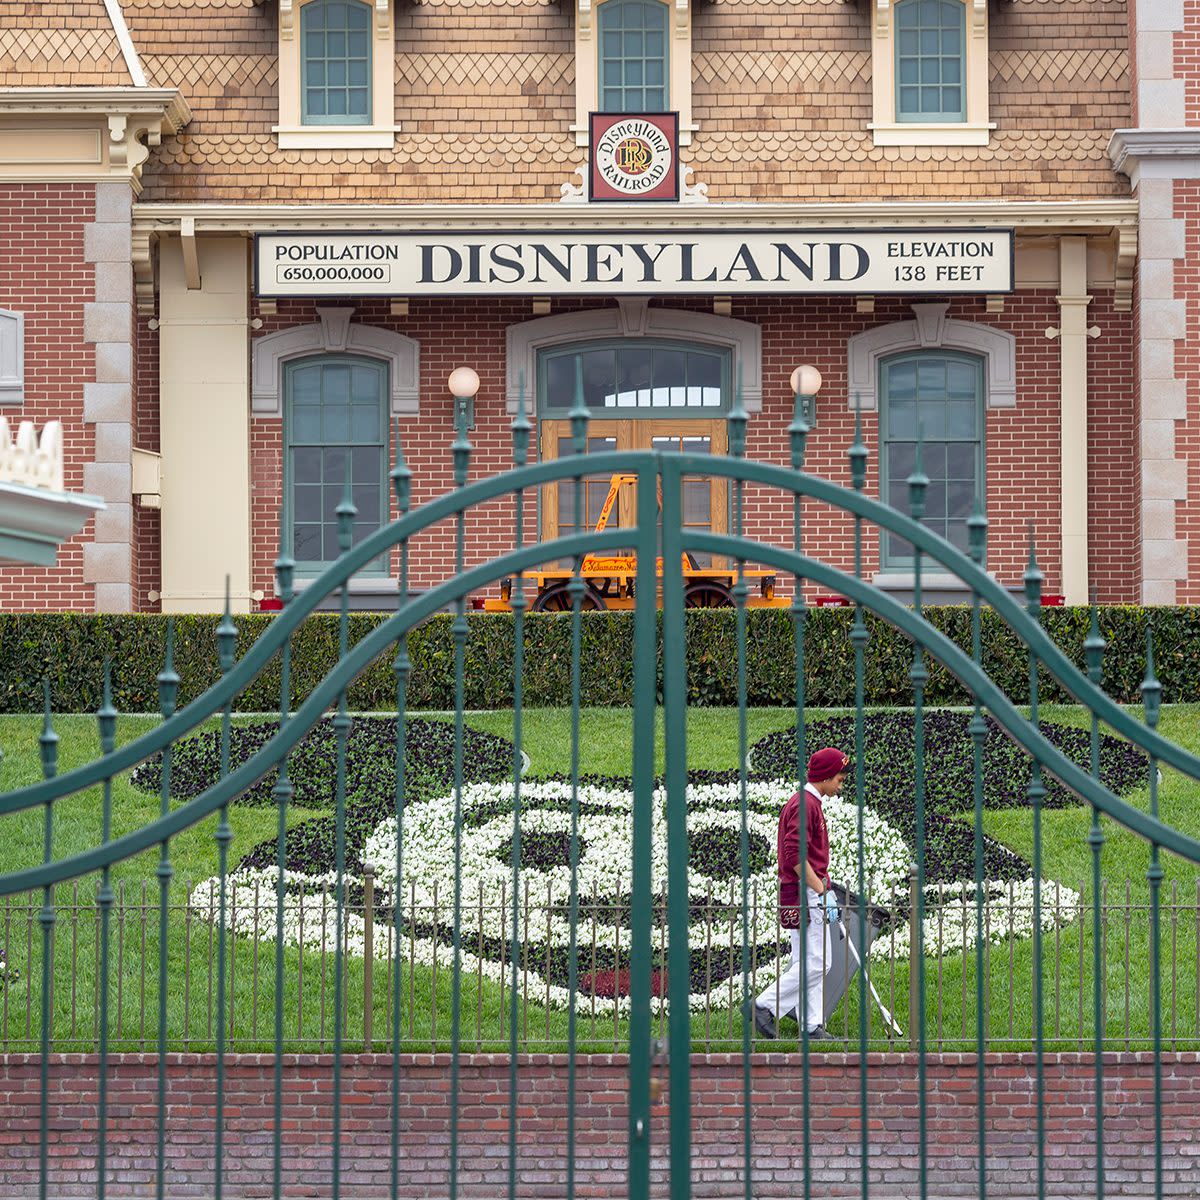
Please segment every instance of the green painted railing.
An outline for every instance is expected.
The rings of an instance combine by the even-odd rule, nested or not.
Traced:
[[[1149,843],[1150,1043],[1155,1061],[1155,1194],[1163,1194],[1161,883],[1163,850],[1200,865],[1200,844],[1158,816],[1158,769],[1162,764],[1200,781],[1200,760],[1157,732],[1161,694],[1147,643],[1144,724],[1097,687],[1104,646],[1095,620],[1086,646],[1088,673],[1080,674],[1039,627],[1042,578],[1031,537],[1024,606],[982,570],[987,524],[981,509],[970,519],[970,554],[962,554],[921,524],[928,481],[918,460],[909,482],[909,514],[898,512],[865,495],[868,455],[857,423],[847,489],[803,472],[807,428],[796,405],[789,467],[745,460],[747,417],[739,402],[729,417],[729,456],[646,452],[584,455],[589,417],[580,398],[569,415],[574,454],[552,462],[528,463],[531,426],[523,414],[513,424],[514,470],[469,483],[472,449],[461,419],[452,448],[454,491],[412,511],[411,473],[400,455],[390,476],[401,517],[353,546],[348,498],[337,508],[341,556],[313,585],[294,591],[294,564],[285,548],[275,563],[282,613],[240,660],[235,660],[236,627],[228,611],[217,632],[220,681],[182,710],[169,637],[159,684],[162,725],[119,748],[115,738],[117,715],[108,688],[99,714],[101,756],[87,765],[59,774],[49,696],[40,740],[44,780],[0,796],[0,816],[42,809],[41,863],[0,876],[0,897],[41,893],[39,1196],[55,1188],[51,1169],[50,1058],[53,1047],[54,936],[62,885],[95,879],[99,936],[99,1107],[94,1194],[108,1188],[111,928],[115,901],[112,867],[146,851],[157,851],[158,886],[156,1196],[169,1192],[165,1117],[170,1084],[167,951],[178,907],[171,904],[174,840],[217,814],[215,1123],[211,1186],[217,1198],[228,1192],[223,1167],[232,925],[228,854],[233,835],[228,806],[277,767],[278,871],[282,881],[293,792],[288,759],[306,735],[330,710],[336,743],[333,902],[332,1137],[327,1195],[343,1192],[343,1060],[347,1051],[347,687],[379,655],[392,652],[396,685],[396,880],[404,878],[407,686],[412,671],[405,634],[434,612],[452,611],[455,670],[448,1190],[456,1198],[464,1186],[460,1178],[460,1100],[464,1049],[464,688],[467,595],[510,577],[515,618],[510,917],[507,980],[510,1111],[496,1144],[507,1144],[509,1197],[516,1197],[519,1121],[519,961],[528,926],[522,908],[524,625],[531,573],[542,564],[567,559],[576,565],[568,589],[571,621],[566,1194],[577,1192],[577,1096],[580,1037],[581,573],[584,554],[631,548],[636,554],[629,954],[627,1191],[632,1200],[646,1200],[651,1190],[651,1131],[658,1065],[669,1062],[671,1200],[685,1200],[693,1189],[684,561],[687,553],[712,554],[736,563],[743,1195],[755,1194],[752,1069],[755,1041],[750,916],[746,705],[747,568],[749,562],[792,577],[796,699],[795,773],[801,779],[806,762],[804,584],[835,590],[856,606],[851,636],[856,703],[853,753],[859,853],[856,890],[866,896],[865,614],[869,610],[911,638],[914,713],[913,1035],[920,1100],[917,1150],[922,1200],[929,1186],[927,955],[923,951],[927,835],[924,690],[932,657],[953,673],[975,698],[970,726],[976,929],[984,928],[983,749],[986,713],[1032,761],[1027,796],[1033,819],[1033,1046],[1037,1073],[1034,1142],[1038,1199],[1046,1194],[1044,959],[1040,882],[1046,771],[1090,805],[1096,1196],[1105,1186],[1103,816]],[[572,484],[575,527],[583,525],[583,476],[620,471],[637,476],[637,520],[633,528],[581,533],[542,544],[527,527],[531,492],[562,481]],[[291,637],[304,618],[330,597],[339,597],[340,659],[295,711],[291,710]],[[278,655],[282,661],[279,729],[249,760],[231,764],[233,699]],[[402,603],[395,614],[348,646],[348,582],[367,562],[398,548]],[[284,1194],[285,887],[274,896],[272,1191]],[[666,1029],[661,1043],[654,1038],[656,710],[662,707],[666,822]],[[1018,710],[984,672],[980,612],[990,605],[1029,649],[1028,713]],[[1039,681],[1049,675],[1091,712],[1090,770],[1075,764],[1040,732]],[[922,577],[927,563],[935,563],[969,588],[973,625],[969,654],[924,620]],[[906,607],[863,578],[868,524],[909,541],[915,549],[913,604]],[[212,718],[220,719],[219,782],[184,803],[172,802],[172,751]],[[1127,803],[1100,782],[1099,736],[1102,725],[1141,747],[1148,755],[1149,812]],[[113,836],[113,780],[156,754],[162,755],[159,816],[142,827]],[[854,572],[834,568],[804,552],[808,507],[820,504],[846,514],[853,523]],[[697,474],[731,481],[733,526],[728,535],[684,527],[683,488]],[[978,1195],[988,1192],[985,946],[975,938]],[[467,567],[467,525],[471,515],[490,501],[513,498],[515,517],[512,546],[487,562]],[[456,568],[445,583],[409,596],[412,539],[442,523],[451,523]],[[56,821],[64,800],[99,787],[101,841],[80,853],[54,856]],[[790,546],[768,545],[745,536],[746,490],[762,487],[792,499]],[[858,1073],[861,1164],[870,1160],[870,982],[860,971],[853,1045],[863,1057]],[[801,1076],[797,1136],[803,1142],[805,1197],[812,1194],[810,1063],[815,1053],[804,1012],[798,1013]],[[403,1180],[400,1057],[393,1056],[390,1137],[391,1192],[399,1195]],[[390,955],[390,1046],[403,1044],[403,952]],[[867,911],[855,905],[859,946],[867,943]],[[662,599],[661,698],[655,608]],[[860,1169],[861,1194],[867,1198],[869,1171]]]

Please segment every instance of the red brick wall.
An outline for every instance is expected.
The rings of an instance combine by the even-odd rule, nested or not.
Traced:
[[[1200,124],[1200,0],[1183,0],[1183,31],[1174,35],[1174,76],[1184,81],[1186,121],[1189,126]],[[1155,0],[1138,0],[1138,4],[1153,5]]]
[[[1061,591],[1060,537],[1059,348],[1043,331],[1060,320],[1053,291],[1022,291],[1009,298],[1002,314],[985,314],[981,298],[960,298],[949,305],[949,318],[985,322],[1013,332],[1017,339],[1018,404],[1015,409],[988,409],[986,430],[990,568],[1005,585],[1018,585],[1027,560],[1029,523],[1034,523],[1047,592]],[[531,318],[527,300],[411,301],[410,317],[394,319],[383,302],[363,303],[354,320],[398,330],[421,343],[421,415],[399,422],[405,457],[414,474],[414,505],[451,489],[452,404],[444,382],[455,365],[473,365],[481,379],[473,442],[472,479],[507,469],[511,464],[510,419],[503,404],[506,326]],[[880,299],[873,316],[857,313],[852,299],[735,299],[732,316],[761,325],[763,346],[763,410],[750,421],[747,454],[754,459],[788,463],[787,430],[793,403],[787,380],[793,367],[804,360],[818,365],[824,376],[816,430],[810,438],[806,466],[817,474],[849,484],[847,450],[853,438],[854,419],[847,395],[846,344],[850,335],[873,326],[912,318],[908,299]],[[1130,315],[1115,313],[1110,292],[1099,292],[1088,315],[1105,333],[1092,347],[1090,507],[1094,577],[1101,602],[1134,602],[1137,598],[1137,510],[1131,498],[1137,475]],[[279,419],[252,419],[252,587],[272,594],[272,565],[278,549],[278,508],[281,484],[281,427]],[[845,514],[808,503],[805,514],[807,551],[842,569],[853,570],[851,522]],[[467,562],[479,562],[512,544],[512,505],[505,502],[469,518]],[[749,490],[745,532],[762,540],[791,542],[791,505],[782,496]],[[413,549],[413,587],[427,587],[447,577],[453,571],[453,530],[447,527],[423,536]],[[316,320],[311,303],[280,303],[277,316],[264,317],[263,334]],[[869,448],[868,491],[878,496],[877,418],[864,413],[864,437]],[[874,533],[867,531],[864,562],[868,575],[876,569],[878,550]],[[672,307],[708,308],[702,300],[663,300]],[[556,303],[556,312],[587,306],[581,302]]]
[[[1089,341],[1089,403],[1088,546],[1090,575],[1101,603],[1140,603],[1140,506],[1141,480],[1137,399],[1137,377],[1134,358],[1136,315],[1115,312],[1112,293],[1097,291],[1088,309],[1088,323],[1101,328],[1101,337]]]
[[[25,403],[19,408],[3,407],[15,435],[18,422],[31,419],[39,432],[47,420],[63,421],[66,465],[65,484],[67,491],[83,491],[83,464],[93,459],[94,435],[92,427],[83,424],[83,384],[95,379],[95,348],[83,340],[84,304],[95,299],[94,267],[84,261],[84,226],[95,219],[95,187],[87,185],[0,184],[0,288],[0,306],[25,314]],[[94,588],[82,580],[82,542],[91,540],[93,521],[89,521],[80,534],[60,548],[57,567],[5,566],[0,569],[0,608],[31,610],[93,609]]]
[[[137,448],[156,452],[160,450],[159,389],[159,334],[150,328],[150,317],[134,316],[134,370],[133,445]],[[161,591],[160,510],[140,506],[135,499],[133,512],[134,522],[133,566],[134,603],[137,611],[160,611],[161,605],[157,599],[151,601],[148,593]]]
[[[692,1058],[692,1192],[712,1197],[743,1195],[742,1062],[737,1055]],[[622,1195],[627,1172],[627,1057],[602,1055],[578,1059],[576,1192],[583,1197]],[[400,1196],[445,1196],[450,1135],[448,1055],[402,1056],[400,1064]],[[803,1185],[803,1144],[796,1056],[760,1054],[752,1058],[753,1190],[758,1197],[794,1197]],[[392,1057],[386,1055],[348,1056],[344,1059],[341,1194],[349,1198],[389,1195]],[[976,1069],[974,1056],[949,1054],[928,1057],[929,1192],[933,1195],[978,1195]],[[1036,1186],[1034,1056],[988,1055],[986,1103],[988,1194],[999,1197],[1031,1196]],[[459,1193],[487,1198],[507,1194],[509,1067],[505,1056],[464,1055],[459,1106]],[[1045,1060],[1046,1183],[1052,1195],[1091,1195],[1094,1178],[1094,1078],[1090,1054],[1049,1054]],[[918,1098],[914,1055],[873,1053],[868,1059],[871,1194],[882,1198],[916,1194]],[[266,1054],[229,1057],[225,1083],[224,1181],[229,1200],[269,1194],[272,1166],[274,1059]],[[813,1195],[856,1196],[861,1188],[858,1056],[833,1054],[815,1057],[811,1073]],[[1150,1195],[1154,1178],[1153,1064],[1150,1054],[1105,1055],[1107,1195]],[[287,1197],[330,1195],[332,1077],[330,1056],[288,1056],[284,1062],[283,1169]],[[565,1187],[566,1059],[545,1055],[519,1058],[517,1195],[558,1197]],[[116,1197],[149,1195],[154,1185],[157,1129],[156,1057],[114,1054],[110,1059],[108,1146],[109,1194]],[[97,1058],[66,1054],[52,1063],[49,1102],[50,1194],[63,1197],[95,1195]],[[167,1188],[171,1195],[210,1195],[212,1186],[215,1070],[212,1056],[172,1055],[168,1067]],[[37,1056],[14,1055],[0,1061],[1,1171],[7,1200],[32,1198],[37,1189],[40,1082]],[[1164,1054],[1164,1192],[1193,1196],[1200,1139],[1200,1054]],[[667,1195],[667,1107],[655,1106],[650,1125],[653,1194]]]

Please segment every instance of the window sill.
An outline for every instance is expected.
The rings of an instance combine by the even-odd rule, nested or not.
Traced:
[[[922,571],[922,598],[925,605],[953,604],[970,604],[972,594],[970,586],[957,576],[943,572]],[[911,604],[913,598],[914,572],[897,569],[888,569],[877,572],[870,580],[875,587],[906,604]],[[1000,585],[1004,590],[1019,595],[1021,588],[1007,585]],[[987,572],[993,582],[998,582],[994,574]]]
[[[995,123],[970,124],[965,122],[944,124],[938,123],[876,123],[869,125],[875,146],[942,146],[987,145]]]
[[[274,126],[280,149],[334,149],[393,148],[399,126],[312,126],[294,127]]]
[[[391,577],[354,576],[350,579],[348,590],[351,595],[397,595],[399,590],[398,580]],[[318,580],[321,576],[297,577],[293,581],[293,591],[300,594]]]

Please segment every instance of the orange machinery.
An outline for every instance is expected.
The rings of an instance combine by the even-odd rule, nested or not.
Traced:
[[[580,575],[586,584],[580,605],[584,610],[633,609],[637,564],[635,554],[604,555],[587,554],[582,561]],[[686,553],[683,560],[684,598],[686,607],[724,607],[733,605],[732,589],[737,580],[737,568],[701,567]],[[530,572],[526,578],[535,585],[531,611],[565,611],[571,608],[571,597],[567,586],[574,573],[569,567]],[[789,601],[775,595],[775,574],[766,571],[746,569],[743,573],[747,582],[758,584],[757,593],[747,598],[748,607],[785,607]],[[609,490],[595,526],[595,533],[605,529],[622,486],[636,483],[637,475],[614,473],[611,477]],[[510,611],[511,579],[501,580],[500,596],[485,599],[483,606],[486,611]],[[658,558],[656,574],[662,576],[662,559]]]

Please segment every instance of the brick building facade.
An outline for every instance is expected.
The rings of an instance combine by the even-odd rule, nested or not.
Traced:
[[[976,493],[990,517],[987,567],[1006,585],[1019,586],[1032,521],[1049,590],[1073,602],[1188,601],[1200,542],[1186,477],[1200,469],[1196,344],[1187,249],[1200,233],[1200,195],[1179,151],[1141,128],[1196,119],[1193,7],[1104,0],[894,0],[866,5],[830,0],[573,0],[424,0],[233,0],[199,5],[159,0],[67,4],[0,3],[0,150],[0,229],[17,252],[0,257],[0,348],[0,400],[9,416],[66,423],[69,487],[102,496],[108,508],[62,551],[58,567],[0,574],[0,604],[12,608],[203,611],[220,607],[227,574],[238,610],[271,603],[281,523],[303,579],[330,558],[330,526],[349,448],[363,530],[384,517],[387,472],[401,443],[421,502],[448,489],[455,408],[445,379],[459,365],[476,370],[473,473],[495,473],[511,462],[509,421],[525,402],[542,456],[557,454],[563,378],[586,377],[594,438],[616,445],[699,444],[717,454],[738,379],[751,415],[748,454],[786,463],[792,369],[809,362],[822,373],[807,466],[846,483],[856,401],[871,454],[867,488],[884,497],[906,470],[916,419],[945,423],[927,434],[939,527],[960,541]],[[1012,249],[1010,273],[986,289],[969,275],[888,275],[887,248],[866,279],[758,279],[745,258],[715,279],[621,287],[585,275],[498,288],[465,272],[438,293],[418,280],[274,287],[261,238],[304,248],[419,235],[438,247],[526,243],[550,231],[563,242],[737,244],[958,245],[957,264],[985,237]],[[588,113],[678,112],[679,200],[655,204],[587,201]],[[849,524],[812,506],[807,548],[843,568],[852,562]],[[476,562],[511,544],[511,509],[499,505],[469,528],[468,557]],[[867,544],[866,573],[903,595],[912,571],[903,546]],[[451,570],[451,530],[414,547],[412,586],[428,587]],[[788,535],[791,511],[779,497],[751,495],[746,531],[767,540]],[[395,561],[355,580],[356,605],[395,605]],[[696,499],[696,521],[722,526],[729,500],[715,487]],[[537,520],[546,539],[562,528],[554,497],[542,496]]]

